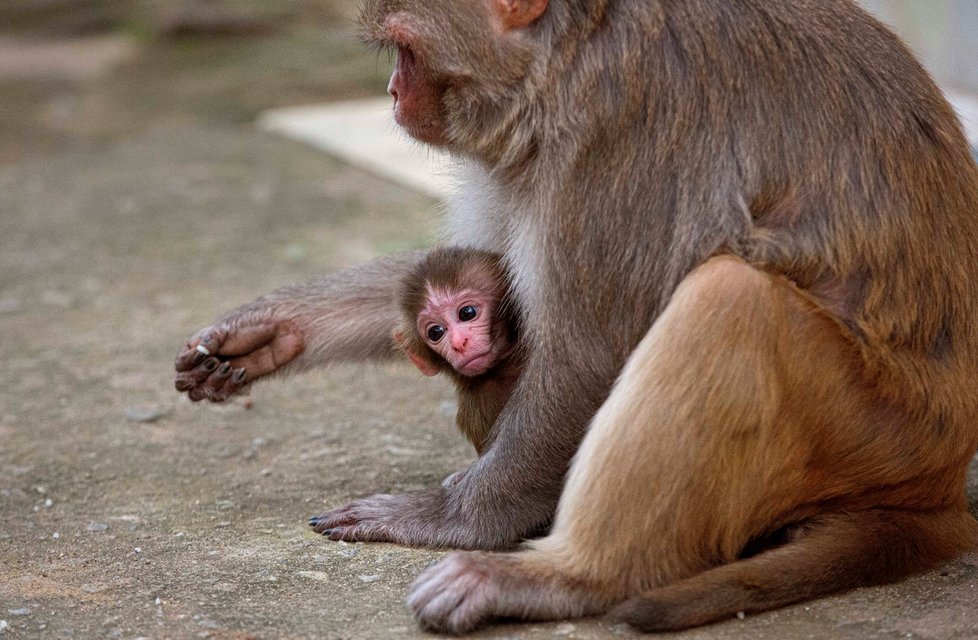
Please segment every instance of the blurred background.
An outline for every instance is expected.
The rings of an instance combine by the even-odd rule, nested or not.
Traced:
[[[953,89],[978,93],[978,3],[974,0],[861,0],[863,4],[896,30],[911,46],[936,77],[946,86]]]

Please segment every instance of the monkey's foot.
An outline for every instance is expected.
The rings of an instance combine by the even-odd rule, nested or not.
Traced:
[[[490,555],[477,552],[452,554],[422,574],[411,585],[407,603],[422,627],[429,631],[462,634],[478,628],[499,615],[499,602],[505,580],[500,580],[502,571],[494,571],[494,564]]]
[[[308,523],[315,531],[334,541],[404,542],[398,538],[390,524],[395,518],[399,508],[403,508],[405,496],[380,494],[352,502],[338,509],[311,517]]]
[[[512,548],[525,532],[499,526],[499,522],[506,522],[504,517],[479,505],[466,504],[458,494],[460,483],[450,487],[441,487],[400,495],[377,495],[352,502],[342,508],[311,517],[308,525],[331,540],[389,542],[411,546],[438,548],[497,550]]]
[[[422,627],[430,631],[460,634],[469,632],[497,618],[516,618],[541,621],[578,617],[599,613],[607,607],[593,591],[582,588],[581,581],[570,581],[538,559],[528,560],[533,551],[508,554],[493,554],[480,552],[454,553],[420,575],[411,586],[407,602]]]

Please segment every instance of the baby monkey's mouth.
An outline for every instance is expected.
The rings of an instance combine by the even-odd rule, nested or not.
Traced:
[[[492,356],[492,348],[482,353],[477,354],[460,363],[457,367],[457,371],[463,375],[472,377],[480,375],[484,373],[488,370],[486,364],[491,362],[494,358]]]

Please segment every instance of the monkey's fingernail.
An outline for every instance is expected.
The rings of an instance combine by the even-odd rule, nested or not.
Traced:
[[[209,355],[202,352],[197,352],[194,356],[192,363],[193,367],[199,364]]]
[[[201,354],[205,356],[209,356],[211,354],[209,350],[202,344],[198,344],[196,348],[197,351]]]
[[[218,368],[217,372],[221,375],[226,375],[230,370],[231,366],[229,362],[225,362]]]
[[[213,371],[219,366],[220,362],[216,359],[210,359],[204,363],[204,367],[206,371]]]
[[[333,534],[337,532],[337,529],[327,529],[322,532],[323,537],[324,536],[329,537],[333,535]]]
[[[246,372],[244,368],[238,368],[232,376],[232,380],[234,383],[238,383],[242,382],[245,378]]]

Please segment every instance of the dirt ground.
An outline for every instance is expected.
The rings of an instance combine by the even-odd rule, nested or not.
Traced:
[[[453,431],[452,391],[405,366],[343,366],[254,388],[254,407],[191,405],[172,390],[172,359],[181,341],[217,314],[275,287],[396,250],[424,245],[431,233],[436,203],[292,142],[257,132],[252,121],[262,108],[382,93],[388,60],[367,53],[351,38],[349,26],[339,19],[318,24],[299,23],[262,38],[169,41],[127,33],[122,60],[107,73],[0,77],[0,475],[0,638],[283,638],[378,639],[422,636],[403,604],[408,583],[441,554],[393,546],[332,543],[308,531],[306,517],[355,497],[429,486],[472,459],[467,444]],[[925,576],[672,636],[691,639],[978,638],[978,555],[972,554]],[[609,638],[631,636],[631,631],[593,619],[552,624],[496,626],[477,638]],[[978,503],[978,483],[973,472],[969,498]]]

